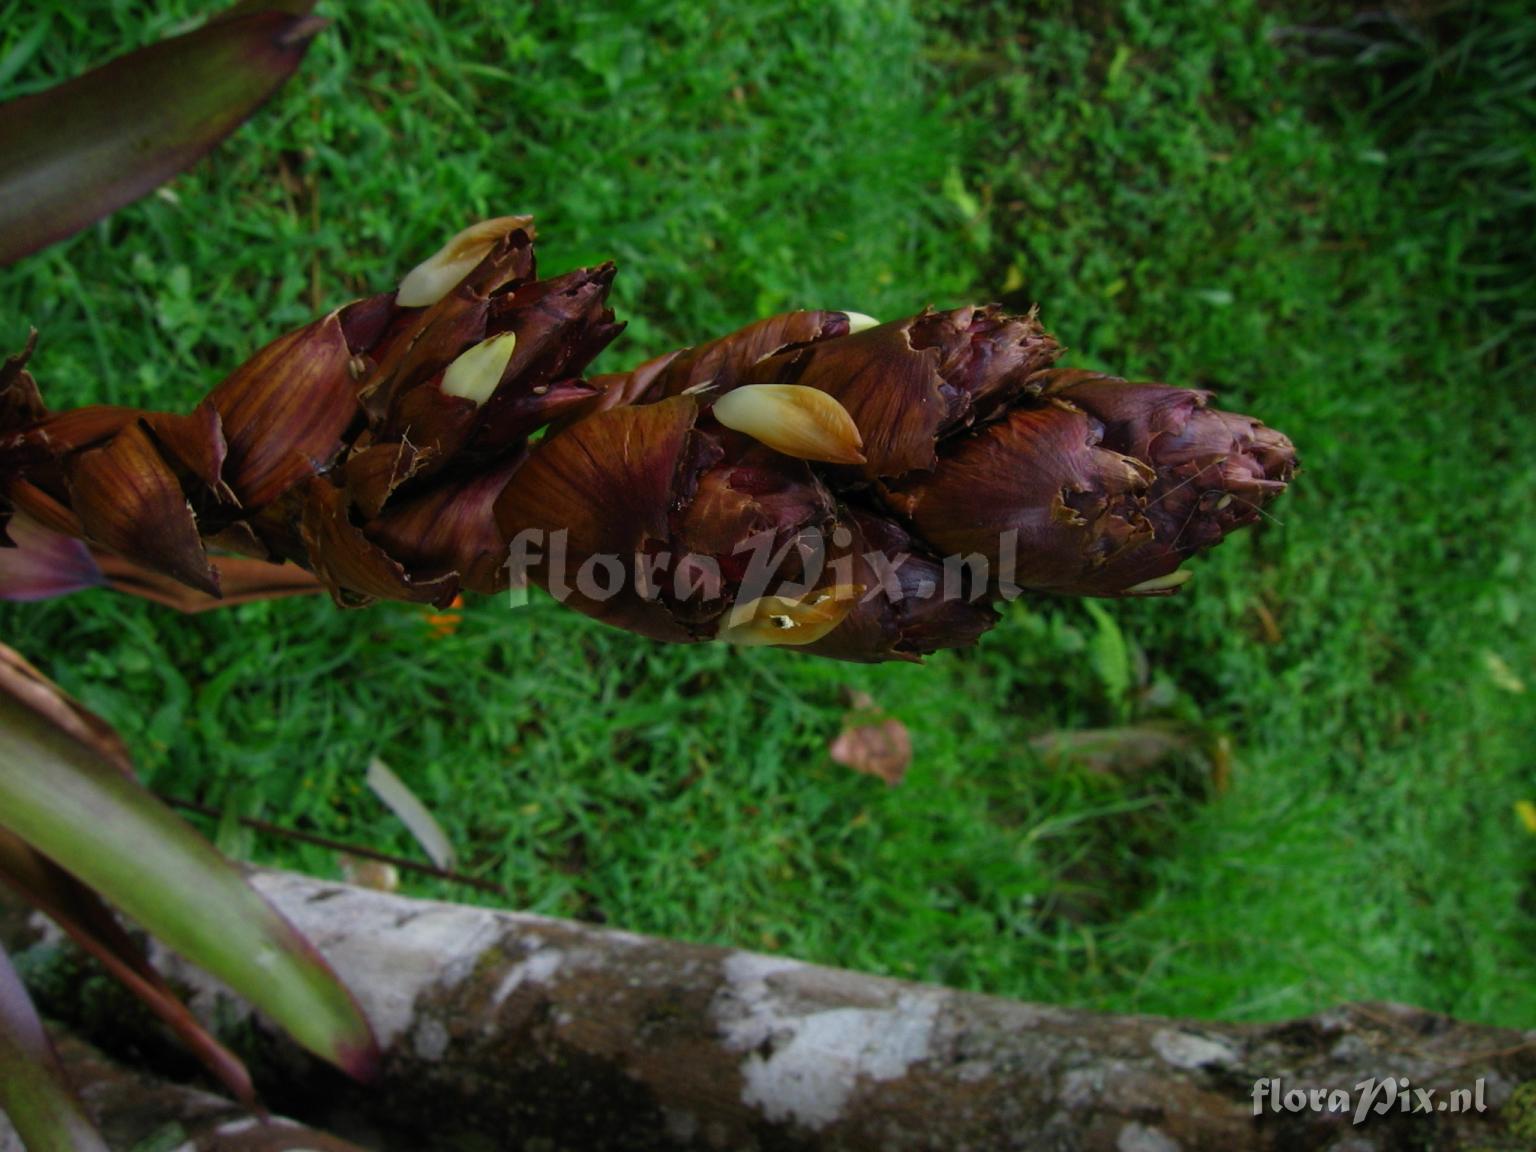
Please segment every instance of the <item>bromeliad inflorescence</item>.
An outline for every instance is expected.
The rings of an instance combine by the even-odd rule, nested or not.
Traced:
[[[267,345],[186,416],[98,406],[50,415],[20,355],[0,369],[0,514],[92,545],[217,596],[217,552],[293,562],[312,571],[341,605],[388,599],[446,604],[463,589],[493,594],[526,577],[590,616],[659,640],[785,644],[844,660],[895,660],[971,643],[996,620],[993,602],[1025,592],[1097,596],[1168,595],[1188,577],[1182,561],[1256,519],[1292,476],[1295,455],[1287,438],[1254,420],[1209,407],[1209,393],[1054,367],[1060,348],[1033,316],[1011,316],[992,306],[933,311],[884,325],[851,311],[790,312],[618,374],[585,376],[588,366],[621,330],[606,302],[612,265],[537,278],[531,218],[513,216],[475,224],[406,276],[398,290],[351,303]]]

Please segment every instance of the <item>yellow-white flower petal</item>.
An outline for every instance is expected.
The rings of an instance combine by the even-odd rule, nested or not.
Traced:
[[[507,216],[479,222],[459,232],[434,254],[411,270],[401,281],[395,302],[401,307],[419,307],[434,304],[448,294],[504,237],[517,228],[530,229],[531,221],[529,217]]]
[[[449,395],[470,399],[478,405],[485,403],[495,391],[515,350],[516,340],[514,332],[507,332],[469,348],[450,364],[443,376],[441,391]]]
[[[798,646],[812,643],[827,635],[843,621],[865,590],[861,585],[837,585],[817,590],[800,599],[774,595],[764,596],[733,607],[716,639],[741,646]]]
[[[863,464],[862,439],[854,421],[842,404],[829,394],[803,385],[745,385],[721,396],[713,405],[713,415],[722,425],[748,435],[783,454],[802,459],[841,464]]]
[[[849,311],[843,311],[849,322],[849,333],[851,334],[863,331],[878,326],[880,322],[876,319],[865,314]]]
[[[1165,575],[1153,578],[1130,587],[1126,590],[1128,595],[1148,595],[1172,592],[1193,578],[1193,569],[1179,569]]]

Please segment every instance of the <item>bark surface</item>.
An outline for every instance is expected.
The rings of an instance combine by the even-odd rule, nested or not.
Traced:
[[[1400,1005],[1353,1005],[1282,1023],[1240,1024],[1101,1014],[1031,1004],[821,967],[783,958],[651,938],[566,921],[415,900],[289,874],[264,873],[254,883],[320,948],[362,1002],[385,1050],[382,1081],[359,1089],[305,1055],[202,974],[160,951],[155,963],[190,991],[193,1008],[248,1060],[270,1104],[320,1126],[351,1134],[367,1115],[382,1149],[523,1149],[529,1152],[692,1149],[768,1152],[795,1150],[1178,1152],[1536,1148],[1536,1034],[1474,1025]],[[79,1017],[85,1002],[119,994],[48,951],[59,946],[30,924],[32,966],[65,974],[38,988],[46,1011]],[[1412,1087],[1356,1125],[1360,1086],[1404,1077]],[[1348,1091],[1350,1112],[1285,1109],[1286,1093],[1318,1089]],[[1255,1084],[1263,1078],[1280,1080],[1277,1112],[1262,1091],[1256,1117]],[[1449,1110],[1456,1089],[1473,1092],[1472,1110]],[[1426,1111],[1402,1111],[1424,1103],[1411,1089],[1433,1090]]]

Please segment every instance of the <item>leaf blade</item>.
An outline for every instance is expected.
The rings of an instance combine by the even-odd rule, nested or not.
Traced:
[[[139,947],[95,892],[4,829],[0,829],[0,879],[21,894],[24,900],[50,918],[111,974],[146,1004],[235,1099],[253,1111],[257,1108],[254,1086],[242,1061],[217,1041],[151,965]]]
[[[318,952],[247,883],[239,871],[194,830],[136,782],[10,691],[10,667],[0,662],[0,825],[61,865],[169,946],[223,981],[272,1018],[305,1047],[363,1080],[371,1074],[379,1056],[372,1032],[357,1005]]]
[[[23,602],[50,599],[100,585],[104,578],[87,545],[81,541],[46,529],[24,514],[15,513],[6,528],[14,546],[0,546],[0,599]]]
[[[59,86],[0,105],[0,266],[64,238],[143,195],[198,160],[263,104],[296,70],[313,35],[324,25],[303,6],[243,6],[193,31],[127,54]]]
[[[108,1152],[107,1147],[88,1120],[70,1088],[30,999],[4,948],[0,946],[0,1112],[12,1123],[29,1152]]]

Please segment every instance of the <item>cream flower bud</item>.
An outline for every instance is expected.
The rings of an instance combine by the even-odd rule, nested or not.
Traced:
[[[515,349],[516,337],[513,332],[506,332],[471,347],[455,359],[445,371],[441,384],[443,394],[470,399],[477,405],[483,405],[497,389]]]
[[[799,599],[776,595],[764,596],[734,607],[715,639],[741,646],[798,646],[816,642],[836,628],[849,613],[865,590],[862,585],[839,585],[816,590]]]
[[[400,307],[420,307],[435,304],[445,296],[509,233],[520,228],[531,233],[531,217],[505,216],[476,223],[456,234],[434,254],[411,270],[402,280],[397,291],[396,302]]]
[[[712,407],[713,416],[724,426],[748,435],[780,453],[802,459],[840,464],[863,464],[862,438],[851,416],[838,400],[826,392],[800,385],[763,384],[742,386],[720,397]]]
[[[1171,593],[1191,579],[1194,573],[1192,569],[1178,569],[1170,573],[1141,582],[1126,589],[1127,595],[1153,595]]]

